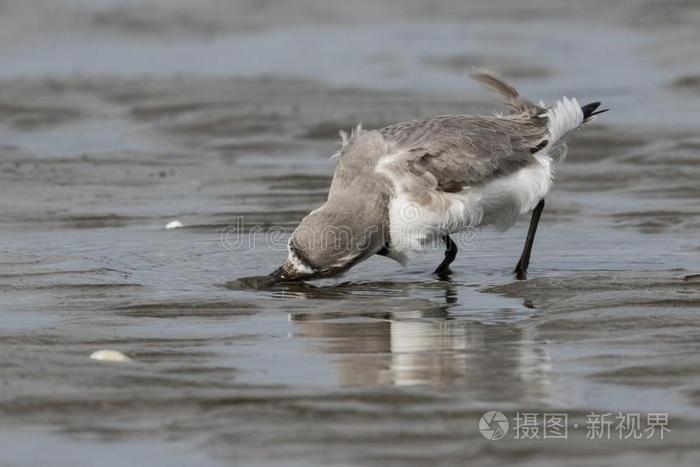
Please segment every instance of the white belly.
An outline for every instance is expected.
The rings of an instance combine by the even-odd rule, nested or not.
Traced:
[[[532,211],[538,203],[547,193],[551,187],[553,178],[552,161],[549,156],[536,156],[538,163],[533,164],[503,178],[494,181],[486,185],[479,190],[481,199],[479,204],[483,213],[481,225],[491,225],[504,232],[516,222],[519,215]]]
[[[390,224],[391,246],[390,256],[402,262],[406,260],[410,252],[424,249],[437,239],[440,233],[453,233],[480,226],[490,225],[501,231],[508,230],[517,220],[518,216],[531,211],[550,189],[552,182],[552,159],[545,155],[536,155],[537,162],[504,177],[495,180],[478,188],[466,188],[458,193],[448,193],[437,191],[431,194],[428,201],[420,203],[409,193],[401,192],[390,202]]]

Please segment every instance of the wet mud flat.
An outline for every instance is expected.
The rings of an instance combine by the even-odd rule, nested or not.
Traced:
[[[481,98],[338,89],[300,79],[110,79],[10,81],[2,89],[3,144],[0,168],[3,195],[2,252],[3,329],[0,344],[5,457],[41,460],[41,455],[21,449],[32,441],[54,446],[59,460],[93,463],[112,447],[154,463],[369,464],[457,464],[497,465],[517,459],[536,466],[575,454],[591,465],[676,461],[693,466],[699,457],[695,441],[700,433],[698,343],[700,296],[697,280],[684,278],[698,271],[700,212],[697,208],[698,138],[693,132],[664,130],[649,133],[602,123],[576,135],[544,217],[529,281],[515,283],[509,272],[523,242],[525,223],[502,236],[486,231],[465,239],[453,282],[440,282],[428,274],[442,252],[423,254],[406,270],[383,258],[372,259],[341,279],[258,292],[233,291],[220,286],[229,279],[273,270],[284,255],[284,237],[305,213],[323,201],[333,167],[327,156],[336,148],[335,128],[351,128],[359,120],[369,128],[404,118],[489,108]],[[570,436],[567,441],[484,440],[476,425],[485,411],[567,412]],[[672,431],[665,439],[589,441],[584,429],[589,412],[668,412]],[[118,349],[133,358],[133,363],[108,364],[87,359],[93,350]],[[222,241],[222,232],[242,218],[242,235]],[[176,218],[186,227],[168,231],[163,226]],[[66,146],[54,145],[59,131]]]
[[[539,0],[518,13],[519,25],[512,25],[513,10],[486,2],[446,2],[434,11],[422,2],[365,2],[357,6],[302,3],[292,12],[285,4],[208,1],[193,9],[184,2],[36,2],[0,1],[0,162],[0,465],[324,465],[505,465],[568,465],[574,455],[582,465],[698,465],[700,426],[700,281],[700,137],[698,131],[697,9],[693,2],[624,1],[603,9],[577,2],[574,12]],[[462,236],[453,280],[439,281],[429,274],[442,257],[441,251],[423,253],[405,269],[385,258],[372,258],[341,278],[256,292],[223,288],[228,280],[271,272],[285,256],[286,238],[301,218],[325,199],[340,129],[375,128],[398,121],[441,114],[491,112],[495,102],[465,79],[463,67],[487,66],[505,73],[531,97],[550,101],[564,94],[605,102],[614,110],[574,136],[541,220],[528,282],[515,282],[511,272],[525,239],[526,219],[504,235],[485,230]],[[586,439],[590,413],[668,413],[670,432],[647,439]],[[567,413],[568,439],[515,440],[513,418],[518,412]],[[489,410],[500,410],[512,421],[507,438],[490,442],[477,430],[480,417]],[[88,359],[98,349],[119,349],[133,362],[113,365]],[[399,13],[392,25],[378,21],[392,11]],[[543,44],[557,44],[545,58],[540,52]],[[599,62],[605,49],[607,67],[588,67]],[[185,227],[165,230],[176,219]],[[309,46],[326,44],[310,55]]]

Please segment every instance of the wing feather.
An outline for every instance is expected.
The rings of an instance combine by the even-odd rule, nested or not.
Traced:
[[[471,77],[505,98],[510,106],[518,113],[526,114],[532,116],[538,115],[545,111],[545,109],[536,105],[527,99],[520,95],[518,91],[510,84],[497,74],[488,70],[477,69],[470,73]]]
[[[529,119],[507,119],[495,117],[446,116],[423,120],[406,122],[386,127],[380,131],[389,144],[392,144],[396,152],[402,154],[401,161],[402,171],[408,171],[417,176],[429,175],[438,189],[447,192],[455,192],[467,187],[485,184],[497,177],[512,173],[534,162],[531,150],[538,146],[546,136],[546,128],[538,123]]]

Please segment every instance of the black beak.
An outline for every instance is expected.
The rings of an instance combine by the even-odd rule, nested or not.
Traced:
[[[284,272],[282,266],[266,276],[259,277],[260,283],[259,288],[268,288],[272,286],[285,279]]]
[[[226,287],[236,289],[255,289],[260,290],[269,288],[282,281],[285,280],[284,271],[281,267],[266,276],[257,276],[241,278],[226,284]]]

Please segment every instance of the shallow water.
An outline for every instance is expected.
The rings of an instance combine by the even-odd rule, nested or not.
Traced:
[[[303,4],[293,13],[278,3],[268,8],[210,0],[197,10],[183,2],[62,1],[42,4],[53,19],[29,35],[23,27],[39,21],[27,3],[1,1],[0,74],[0,289],[3,299],[0,315],[0,465],[111,465],[126,462],[147,465],[267,465],[506,464],[559,465],[576,455],[584,465],[698,464],[700,425],[700,288],[685,276],[700,272],[698,92],[692,77],[700,75],[697,53],[673,40],[694,37],[695,4],[675,2],[664,11],[654,2],[620,1],[603,16],[594,3],[578,6],[572,16],[546,1],[536,2],[513,24],[513,12],[485,2],[466,7],[451,1],[434,10],[407,1],[391,25],[376,23],[394,4],[348,6]],[[369,128],[419,116],[490,111],[493,102],[463,76],[466,66],[488,66],[510,75],[529,95],[550,101],[564,94],[602,101],[614,110],[574,136],[543,215],[528,282],[514,282],[510,273],[524,241],[527,219],[505,234],[483,231],[463,236],[452,282],[439,281],[429,274],[443,254],[429,251],[404,268],[386,258],[371,258],[340,279],[285,285],[266,291],[232,290],[223,285],[232,279],[269,273],[283,260],[287,236],[305,214],[323,202],[332,173],[338,128],[351,129],[360,120]],[[569,440],[485,440],[478,431],[478,420],[487,410],[501,410],[511,418],[518,412],[567,412]],[[671,432],[662,440],[586,440],[586,417],[590,412],[669,413]],[[119,349],[135,362],[109,365],[87,358],[98,349]],[[166,230],[164,225],[177,218],[185,228]],[[49,458],[31,447],[39,444],[53,451]]]

